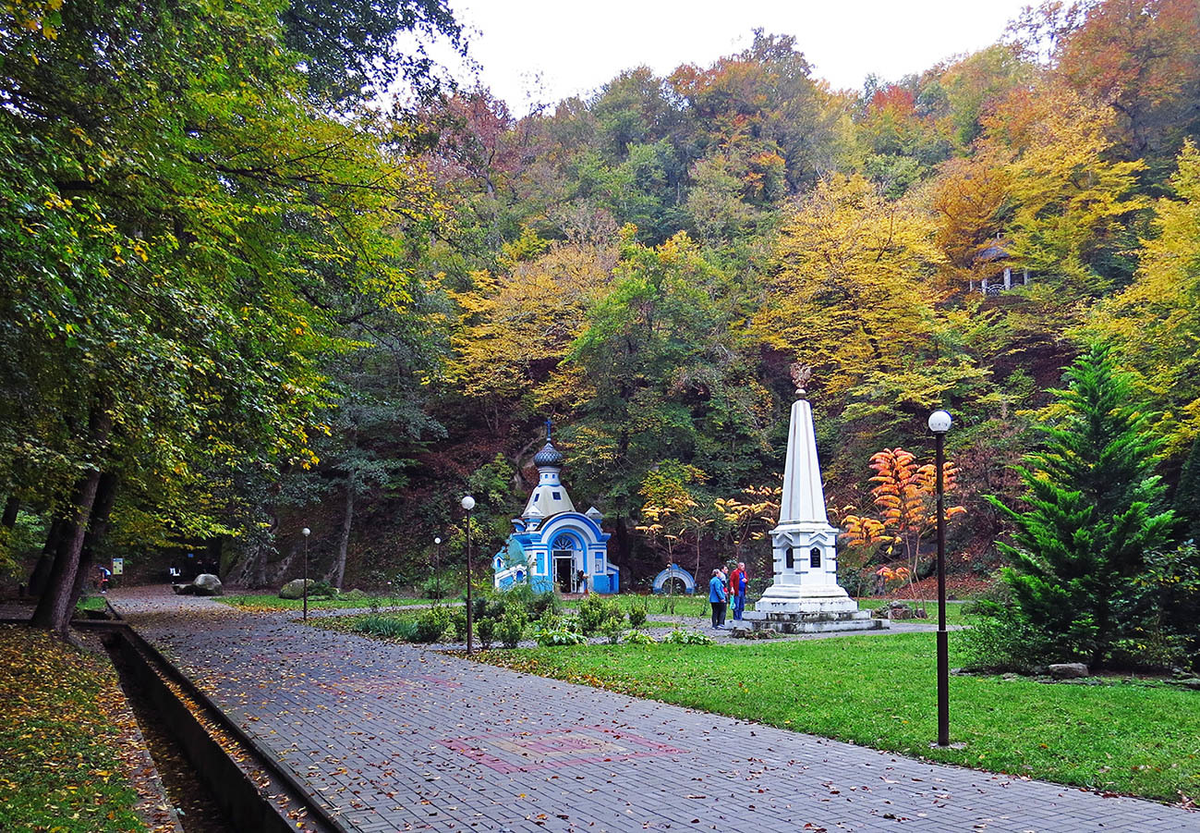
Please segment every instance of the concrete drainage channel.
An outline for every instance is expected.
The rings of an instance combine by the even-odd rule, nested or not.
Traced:
[[[122,621],[93,620],[74,623],[79,627],[99,631],[103,643],[112,657],[140,722],[154,724],[154,731],[165,730],[220,812],[205,819],[180,819],[185,833],[221,833],[244,830],[260,833],[306,830],[324,833],[341,833],[350,829],[309,796],[300,780],[277,763],[271,754],[225,715],[214,703],[155,649]]]

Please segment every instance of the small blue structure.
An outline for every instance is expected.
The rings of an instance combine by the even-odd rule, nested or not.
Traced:
[[[558,591],[568,593],[589,591],[605,594],[619,593],[619,569],[607,560],[607,542],[610,536],[601,529],[602,514],[593,506],[585,513],[578,512],[560,479],[560,473],[566,459],[551,443],[552,422],[546,420],[546,443],[533,459],[539,473],[538,481],[520,518],[513,519],[514,530],[503,549],[493,557],[494,584],[497,589],[506,589],[526,581],[538,592]]]
[[[695,593],[695,580],[691,573],[674,564],[657,574],[652,584],[652,593],[657,594],[667,593],[667,585],[670,581],[676,586],[682,585],[684,593],[690,595]]]

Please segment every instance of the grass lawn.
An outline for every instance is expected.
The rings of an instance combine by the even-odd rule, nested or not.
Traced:
[[[723,646],[606,645],[485,652],[480,658],[498,665],[795,730],[945,762],[1169,801],[1200,800],[1200,693],[1146,681],[1108,679],[1097,684],[1046,684],[1023,678],[951,677],[951,741],[967,743],[963,750],[931,750],[927,744],[936,737],[935,633],[928,632]],[[962,664],[951,633],[951,665]]]
[[[76,610],[79,611],[89,610],[94,611],[103,611],[106,607],[106,597],[103,595],[93,595],[91,596],[82,596],[77,603]]]
[[[303,609],[303,599],[294,600],[282,599],[274,594],[252,594],[250,595],[231,595],[215,597],[215,600],[235,607],[266,611],[299,610]],[[311,598],[307,601],[309,609],[353,609],[370,607],[372,598]],[[373,598],[381,607],[416,605],[427,605],[433,602],[428,599],[383,596]]]
[[[0,830],[51,830],[90,833],[146,830],[133,808],[138,797],[123,776],[117,754],[119,730],[107,719],[101,705],[121,699],[114,670],[102,661],[48,636],[45,632],[14,626],[0,626]]]

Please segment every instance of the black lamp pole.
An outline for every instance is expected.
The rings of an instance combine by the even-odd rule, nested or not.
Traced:
[[[471,511],[475,506],[475,499],[470,495],[465,495],[462,500],[461,504],[466,513],[466,538],[467,560],[467,654],[473,653],[473,612],[471,579],[473,574],[471,544]]]
[[[435,593],[440,601],[441,596],[440,591],[440,562],[441,546],[442,540],[439,535],[434,538],[435,548],[435,560],[434,569]]]
[[[946,623],[944,474],[944,440],[951,423],[949,412],[938,410],[929,417],[929,428],[935,434],[936,450],[937,557],[938,595],[937,665],[938,731],[937,747],[949,747],[949,690],[948,635]]]
[[[304,538],[304,553],[303,576],[303,620],[307,622],[308,604],[307,606],[308,584],[308,542],[311,530],[305,526],[302,531]]]

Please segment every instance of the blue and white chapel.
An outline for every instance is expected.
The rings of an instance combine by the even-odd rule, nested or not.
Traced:
[[[493,557],[495,587],[502,590],[527,581],[537,592],[580,593],[586,591],[611,594],[619,592],[619,569],[607,560],[607,542],[610,536],[601,529],[602,514],[593,506],[585,514],[577,511],[559,476],[566,458],[551,443],[552,422],[546,420],[546,443],[532,459],[538,470],[538,481],[520,517],[512,520],[514,530],[503,549]]]

